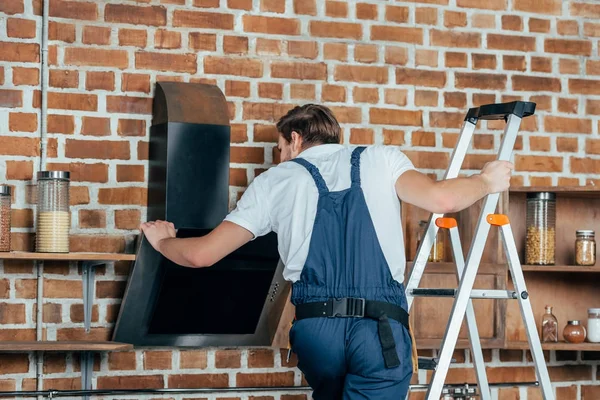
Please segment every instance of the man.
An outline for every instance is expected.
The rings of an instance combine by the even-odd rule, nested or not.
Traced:
[[[183,266],[209,267],[255,237],[274,231],[278,234],[278,246],[281,259],[285,265],[284,278],[292,282],[292,301],[296,306],[296,320],[290,332],[291,347],[298,357],[298,365],[313,389],[314,399],[404,399],[412,374],[410,334],[407,329],[407,307],[403,283],[405,258],[400,201],[407,202],[434,213],[447,213],[461,210],[488,194],[508,190],[512,164],[499,161],[488,163],[479,175],[436,182],[415,170],[409,159],[395,147],[374,146],[353,149],[339,144],[341,137],[339,124],[330,110],[323,106],[310,104],[290,110],[277,124],[282,163],[255,178],[231,214],[208,235],[198,238],[176,239],[173,224],[161,221],[145,223],[141,228],[152,245],[167,258]]]

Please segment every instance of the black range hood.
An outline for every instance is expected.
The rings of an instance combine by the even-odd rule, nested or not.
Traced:
[[[215,346],[272,345],[285,321],[283,316],[289,294],[289,287],[283,280],[275,233],[250,242],[210,268],[186,268],[173,263],[154,250],[145,238],[140,239],[136,260],[130,275],[112,340],[142,346],[179,346],[188,347]],[[148,220],[168,220],[176,225],[178,237],[193,237],[206,235],[221,222],[228,211],[230,135],[227,104],[221,91],[214,85],[166,82],[157,84],[153,108],[153,122],[150,132],[150,155],[148,209]]]

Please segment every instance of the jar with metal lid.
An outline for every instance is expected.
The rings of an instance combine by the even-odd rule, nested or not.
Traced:
[[[0,252],[9,252],[11,249],[11,190],[10,186],[4,185],[0,185]]]
[[[445,259],[445,234],[444,230],[440,229],[437,234],[433,243],[431,249],[428,259],[428,262],[443,262]],[[417,251],[419,248],[419,246],[423,238],[425,237],[428,223],[427,221],[422,220],[418,223],[420,228],[417,237]]]
[[[588,311],[588,324],[587,341],[594,343],[600,343],[600,308],[589,308]]]
[[[532,265],[551,265],[555,264],[555,249],[556,197],[555,193],[545,192],[527,193],[527,208],[526,223],[527,229],[526,236],[525,263]]]
[[[576,230],[575,255],[575,261],[576,265],[583,266],[591,266],[595,265],[596,261],[596,253],[595,232],[592,230]]]
[[[36,252],[62,253],[69,252],[69,232],[70,228],[69,191],[70,176],[69,172],[61,171],[39,171],[38,178],[36,232]]]

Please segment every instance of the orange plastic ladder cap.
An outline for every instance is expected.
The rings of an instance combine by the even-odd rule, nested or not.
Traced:
[[[501,214],[489,214],[487,217],[487,221],[492,225],[497,226],[501,226],[509,224],[509,219],[507,215]]]
[[[455,218],[451,218],[447,217],[444,218],[442,217],[436,219],[436,225],[440,228],[444,228],[449,229],[455,227],[457,227],[457,222]]]

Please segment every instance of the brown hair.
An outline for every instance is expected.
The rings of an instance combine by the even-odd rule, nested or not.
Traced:
[[[295,131],[302,137],[304,145],[340,143],[340,134],[341,130],[338,122],[330,109],[321,105],[311,104],[307,104],[302,106],[297,106],[290,110],[285,116],[281,117],[276,126],[278,130],[289,144],[292,139],[292,132]]]

